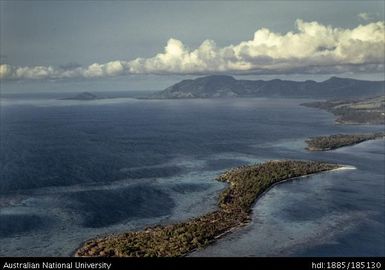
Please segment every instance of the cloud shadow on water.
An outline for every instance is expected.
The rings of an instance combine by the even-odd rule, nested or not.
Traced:
[[[137,186],[113,190],[101,190],[76,192],[66,196],[69,202],[65,207],[70,210],[80,214],[81,217],[80,222],[83,227],[95,228],[104,227],[122,222],[134,218],[148,218],[164,216],[171,214],[171,211],[175,205],[174,202],[166,192],[160,189],[153,187],[137,185]]]

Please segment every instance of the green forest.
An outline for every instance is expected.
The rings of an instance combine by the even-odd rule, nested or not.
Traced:
[[[339,134],[327,136],[323,136],[315,137],[309,139],[305,141],[308,146],[305,148],[310,151],[324,151],[336,149],[342,147],[351,145],[370,140],[381,138],[385,136],[385,132],[378,132],[380,133],[360,134]]]

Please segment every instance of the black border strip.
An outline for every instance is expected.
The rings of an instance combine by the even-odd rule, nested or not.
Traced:
[[[265,270],[272,269],[276,270],[287,269],[293,270],[310,269],[341,270],[339,269],[356,270],[375,270],[384,269],[385,261],[384,257],[302,257],[296,258],[292,257],[288,258],[278,257],[260,257],[210,258],[195,258],[191,257],[177,258],[87,258],[65,257],[0,257],[0,269],[81,269],[85,270],[92,269],[104,269],[108,270],[125,269],[157,269],[154,267],[159,267],[162,269],[173,269],[184,270],[187,268],[191,268],[199,270],[203,267],[206,269],[212,269],[231,268],[235,270],[241,270],[256,269]]]

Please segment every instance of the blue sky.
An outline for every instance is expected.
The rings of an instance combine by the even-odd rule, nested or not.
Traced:
[[[45,83],[71,85],[94,84],[115,85],[128,90],[143,89],[161,89],[171,83],[183,78],[212,73],[224,73],[255,78],[266,78],[277,77],[298,79],[309,78],[323,79],[330,76],[324,67],[319,68],[317,60],[324,66],[333,66],[329,70],[337,75],[373,79],[382,79],[381,66],[373,66],[377,55],[363,55],[360,63],[348,56],[337,60],[335,55],[329,55],[320,60],[304,55],[299,58],[303,66],[292,60],[283,63],[282,59],[292,59],[295,52],[290,55],[290,50],[304,51],[296,46],[287,50],[262,52],[263,46],[269,46],[273,43],[259,44],[254,36],[255,32],[263,28],[268,29],[268,34],[260,33],[259,38],[267,38],[272,33],[284,43],[293,43],[285,36],[288,32],[299,33],[302,26],[309,33],[315,27],[319,29],[330,26],[334,29],[340,29],[339,36],[344,37],[349,29],[354,29],[360,25],[369,25],[365,31],[369,33],[381,31],[384,19],[384,1],[378,1],[198,1],[32,1],[1,1],[1,64],[7,64],[7,78],[24,80],[8,88],[21,88]],[[234,49],[238,57],[236,61],[226,54],[230,49]],[[217,56],[199,56],[196,61],[196,55],[202,55],[201,50]],[[310,74],[306,74],[309,66],[317,66]],[[360,51],[367,47],[355,47],[350,50]],[[31,78],[39,78],[38,82],[30,82]],[[21,67],[29,67],[22,70],[16,71]],[[382,40],[376,40],[377,44],[381,44]],[[37,66],[43,67],[39,69],[31,69]],[[210,41],[202,46],[206,39]]]

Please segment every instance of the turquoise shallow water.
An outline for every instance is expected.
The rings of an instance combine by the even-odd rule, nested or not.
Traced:
[[[305,137],[343,132],[347,133],[382,130],[381,126],[347,126],[334,124],[332,115],[324,111],[298,106],[306,100],[284,99],[167,100],[137,100],[128,97],[84,102],[55,99],[58,97],[39,95],[2,97],[0,140],[0,241],[0,255],[20,256],[25,255],[70,255],[81,242],[97,235],[141,228],[154,224],[180,221],[214,210],[217,196],[224,185],[213,180],[223,170],[236,166],[272,159],[318,159],[356,166],[356,170],[330,172],[276,186],[262,197],[255,206],[252,224],[222,239],[204,251],[193,254],[202,256],[351,255],[384,255],[384,236],[384,148],[383,141],[370,142],[326,153],[309,153],[303,150]]]
[[[372,141],[326,153],[316,154],[302,154],[294,150],[290,154],[285,152],[286,156],[292,158],[303,158],[307,156],[311,159],[318,159],[350,165],[349,169],[318,174],[310,177],[305,177],[286,182],[276,186],[260,198],[253,208],[252,221],[249,225],[222,239],[205,250],[194,253],[193,256],[384,256],[384,140]]]

